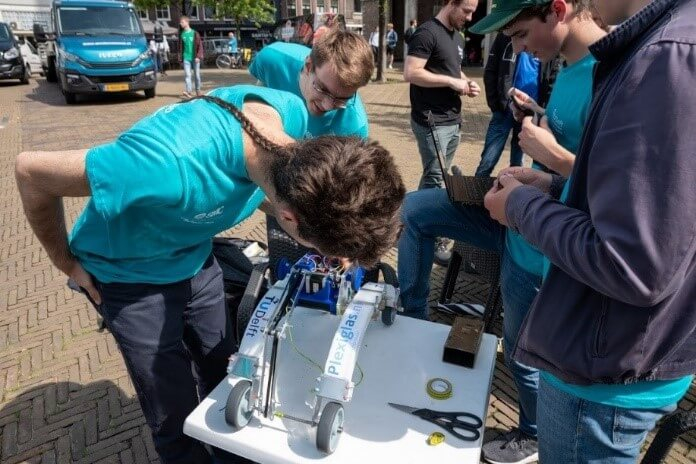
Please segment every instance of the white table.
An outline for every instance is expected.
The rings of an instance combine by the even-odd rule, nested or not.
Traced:
[[[345,420],[344,429],[336,451],[328,456],[317,450],[315,444],[315,429],[296,421],[276,418],[271,421],[256,414],[246,428],[236,431],[224,421],[224,408],[232,385],[226,378],[186,419],[183,432],[201,441],[262,463],[371,463],[378,462],[458,464],[479,462],[483,433],[477,442],[461,441],[436,425],[388,406],[388,402],[443,411],[466,411],[478,415],[485,422],[497,345],[496,336],[485,334],[473,369],[442,363],[442,351],[450,326],[398,316],[393,326],[385,328],[380,321],[373,321],[368,328],[358,359],[365,377],[355,388],[352,401],[345,404]],[[312,389],[320,371],[302,358],[287,341],[281,344],[278,360],[277,398],[281,402],[280,411],[296,417],[311,419]],[[297,308],[292,320],[294,340],[298,350],[323,366],[339,318],[320,311]],[[453,396],[447,400],[434,400],[426,394],[426,382],[433,377],[447,378],[453,385]],[[445,442],[436,446],[426,444],[427,436],[436,430],[445,434]],[[360,374],[357,369],[353,381],[358,382]]]

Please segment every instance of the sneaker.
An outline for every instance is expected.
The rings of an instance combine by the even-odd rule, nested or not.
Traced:
[[[479,318],[483,318],[485,308],[483,305],[472,303],[437,303],[439,304],[434,308],[439,312],[446,314],[457,316],[467,316]]]
[[[439,238],[436,240],[435,259],[435,263],[441,266],[448,266],[452,255],[452,251],[453,241],[447,238]]]
[[[482,451],[485,461],[491,464],[524,464],[538,461],[538,444],[537,439],[526,434],[518,429],[514,429],[487,443],[482,447]]]

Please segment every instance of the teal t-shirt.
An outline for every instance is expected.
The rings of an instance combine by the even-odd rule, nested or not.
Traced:
[[[88,272],[103,282],[165,284],[187,279],[198,272],[211,252],[213,236],[237,224],[252,214],[264,199],[264,192],[249,179],[246,167],[241,126],[231,113],[216,104],[201,100],[169,105],[138,122],[112,142],[90,149],[86,156],[86,172],[92,196],[72,229],[69,240],[71,250]],[[242,108],[245,100],[258,100],[266,102],[280,114],[285,132],[293,138],[301,138],[306,132],[307,111],[303,102],[293,94],[251,85],[218,88],[209,93]]]
[[[305,46],[292,43],[276,42],[263,48],[256,56],[249,67],[249,72],[265,86],[275,89],[291,92],[304,100],[299,83],[299,77],[306,60],[312,50]],[[309,115],[307,137],[315,137],[323,135],[356,136],[363,138],[368,138],[368,119],[360,96],[356,95],[344,109],[336,109],[319,116]]]
[[[619,407],[627,409],[651,409],[662,408],[678,402],[686,394],[694,377],[690,375],[675,380],[653,381],[646,381],[628,385],[614,384],[596,384],[588,386],[582,386],[567,384],[549,373],[542,371],[540,375],[548,382],[556,388],[567,393],[583,399],[613,407]]]
[[[195,32],[192,28],[187,31],[183,31],[181,34],[181,38],[183,49],[183,53],[182,53],[184,61],[194,61],[194,50]]]
[[[546,110],[549,126],[558,143],[573,154],[577,154],[591,102],[592,94],[593,71],[596,61],[593,55],[589,54],[578,61],[561,69],[555,82]],[[544,271],[544,256],[515,231],[507,229],[506,245],[513,261],[530,273],[540,277]],[[534,167],[539,168],[535,162]]]

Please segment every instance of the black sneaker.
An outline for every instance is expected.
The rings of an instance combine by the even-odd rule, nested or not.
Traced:
[[[522,464],[538,462],[538,444],[537,439],[526,434],[518,429],[514,429],[487,443],[482,448],[483,455],[485,461],[491,464]]]

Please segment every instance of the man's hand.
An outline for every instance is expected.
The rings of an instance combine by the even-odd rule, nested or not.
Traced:
[[[574,154],[567,150],[559,144],[549,127],[547,117],[543,116],[538,127],[534,124],[531,117],[525,117],[522,123],[522,128],[519,135],[519,143],[522,150],[536,161],[546,166],[564,176],[569,176],[572,170],[575,158]]]
[[[549,127],[546,116],[542,117],[539,126],[535,125],[531,117],[527,116],[522,120],[522,127],[519,136],[519,143],[524,153],[528,155],[538,162],[546,166],[552,165],[555,158],[553,154],[553,149],[557,147],[558,143],[555,138]]]
[[[510,175],[522,184],[532,186],[540,190],[545,193],[549,192],[553,178],[553,176],[549,173],[534,169],[525,167],[509,167],[500,171],[498,178],[503,176]]]
[[[465,79],[455,78],[451,78],[449,84],[450,88],[451,88],[456,92],[461,95],[468,95],[470,91],[470,81]]]
[[[469,79],[468,84],[469,88],[469,92],[465,94],[471,98],[477,97],[481,92],[481,89],[475,81]]]
[[[86,272],[79,262],[74,260],[67,265],[65,269],[61,269],[80,287],[84,289],[92,300],[98,305],[102,304],[101,297],[96,287],[90,274]]]
[[[503,174],[495,181],[494,185],[484,197],[484,205],[492,218],[504,226],[508,226],[505,209],[508,197],[514,189],[523,185],[523,184],[510,174]]]
[[[513,104],[511,106],[510,104],[515,120],[521,122],[525,116],[524,110],[530,110],[540,115],[545,114],[545,110],[538,105],[536,101],[524,92],[513,87],[509,91],[508,95],[512,100]]]
[[[195,63],[200,63],[200,58],[195,58]]]

